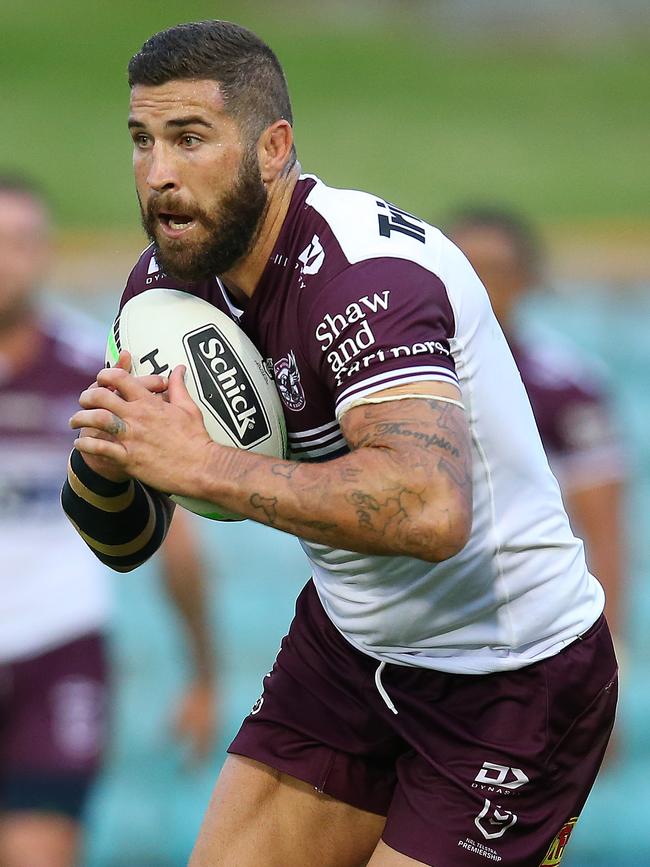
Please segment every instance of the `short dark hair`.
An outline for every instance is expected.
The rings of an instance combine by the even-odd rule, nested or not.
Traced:
[[[447,232],[453,237],[454,233],[464,229],[479,228],[495,229],[505,235],[513,245],[518,259],[530,276],[538,276],[543,256],[542,243],[538,233],[528,219],[519,213],[504,207],[492,206],[472,205],[462,207],[456,210],[446,222]]]
[[[128,66],[129,86],[140,85],[155,86],[181,79],[213,79],[221,85],[226,111],[237,119],[245,130],[256,140],[264,129],[279,119],[294,123],[286,79],[278,58],[268,45],[248,29],[227,21],[210,20],[177,25],[155,34],[146,41],[139,52],[133,56]]]
[[[0,170],[0,193],[4,193],[13,194],[30,198],[44,207],[48,209],[49,205],[48,196],[40,185],[34,180],[22,174]]]

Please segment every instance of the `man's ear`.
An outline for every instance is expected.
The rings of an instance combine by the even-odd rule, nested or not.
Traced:
[[[259,138],[257,146],[261,177],[264,183],[271,183],[281,174],[290,156],[293,145],[293,133],[291,125],[285,119],[280,119],[268,127]]]

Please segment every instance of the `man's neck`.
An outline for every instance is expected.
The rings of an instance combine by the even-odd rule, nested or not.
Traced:
[[[18,371],[27,366],[34,357],[40,343],[40,334],[36,315],[34,311],[28,310],[19,319],[15,319],[10,322],[0,322],[0,360],[3,366],[7,366],[14,371]]]
[[[296,162],[286,175],[279,177],[269,189],[268,205],[256,240],[250,253],[233,268],[222,276],[222,280],[234,297],[242,301],[252,297],[277,241],[289,209],[292,195],[301,171],[300,164]]]

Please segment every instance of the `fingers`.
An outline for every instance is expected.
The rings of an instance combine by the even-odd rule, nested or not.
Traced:
[[[118,360],[115,367],[125,370],[126,372],[130,372],[132,367],[132,360],[131,355],[127,350],[122,350],[119,354]]]
[[[93,456],[109,459],[119,465],[123,464],[127,456],[126,448],[123,445],[112,440],[83,435],[74,441],[74,447],[83,454]]]
[[[109,410],[119,415],[124,409],[125,401],[116,393],[98,384],[89,388],[82,392],[79,398],[79,404],[84,409],[97,409],[101,408]]]
[[[169,378],[168,385],[168,397],[170,403],[178,405],[195,406],[185,384],[185,379],[186,367],[183,365],[178,365],[172,372]]]
[[[105,409],[85,409],[77,412],[70,419],[69,424],[72,429],[91,428],[111,435],[111,437],[118,437],[126,432],[126,424],[118,415]]]
[[[113,368],[105,368],[98,373],[97,380],[98,385],[117,392],[127,401],[134,400],[145,396],[149,393],[163,393],[167,388],[167,379],[158,375],[150,375],[139,377],[135,377],[122,368],[115,367]]]

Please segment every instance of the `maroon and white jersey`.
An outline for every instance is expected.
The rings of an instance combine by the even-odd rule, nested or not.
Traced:
[[[30,365],[14,372],[0,356],[0,546],[2,565],[0,572],[0,663],[35,655],[104,626],[109,612],[107,574],[70,525],[61,508],[60,491],[74,437],[67,421],[78,408],[79,393],[94,380],[103,360],[95,353],[101,346],[87,320],[59,316],[41,322]],[[95,345],[93,355],[80,347],[81,342]]]
[[[577,351],[558,338],[532,334],[515,340],[509,339],[511,349],[525,385],[550,464],[564,491],[583,489],[614,481],[621,481],[625,476],[625,458],[613,425],[602,383],[594,366],[586,364]]]
[[[436,565],[413,558],[366,555],[302,541],[322,603],[333,623],[356,648],[380,660],[461,673],[478,673],[514,669],[552,655],[593,624],[604,607],[603,590],[586,569],[582,545],[571,533],[556,481],[549,468],[521,379],[479,279],[461,252],[435,228],[375,196],[356,191],[331,189],[313,176],[299,178],[281,234],[246,310],[238,310],[217,278],[188,285],[174,281],[160,271],[150,247],[131,273],[122,302],[150,287],[181,288],[207,300],[234,316],[272,366],[283,402],[292,459],[310,461],[332,460],[348,451],[337,420],[356,399],[393,386],[423,381],[452,382],[460,388],[471,432],[473,448],[474,515],[471,538],[460,553]]]

